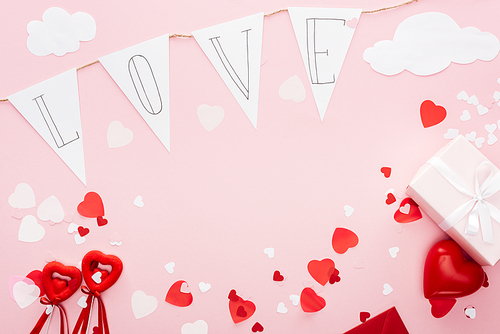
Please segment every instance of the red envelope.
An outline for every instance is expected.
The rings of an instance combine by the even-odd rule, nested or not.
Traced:
[[[406,328],[395,307],[392,308],[370,319],[358,326],[344,333],[345,334],[410,334]]]

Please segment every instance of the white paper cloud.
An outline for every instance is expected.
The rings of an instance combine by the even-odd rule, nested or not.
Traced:
[[[423,76],[437,73],[447,68],[451,62],[462,64],[469,64],[477,60],[490,61],[496,57],[500,49],[500,43],[496,36],[487,32],[482,32],[474,27],[460,28],[452,18],[442,13],[430,12],[412,16],[403,21],[396,30],[393,41],[385,40],[377,42],[374,46],[366,49],[363,55],[364,60],[368,62],[375,71],[387,75],[395,75],[406,69],[414,74]]]
[[[32,21],[28,23],[27,28],[29,36],[27,40],[27,45],[30,52],[38,56],[44,56],[53,53],[58,56],[62,56],[69,52],[74,52],[78,50],[80,46],[80,41],[90,41],[95,37],[96,31],[96,23],[92,16],[83,12],[78,12],[71,15],[62,8],[53,7],[46,10],[42,18],[43,21]]]

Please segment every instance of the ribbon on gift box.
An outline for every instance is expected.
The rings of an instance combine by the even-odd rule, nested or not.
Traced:
[[[478,165],[475,174],[475,193],[471,192],[467,185],[464,182],[451,168],[439,158],[433,157],[426,162],[434,167],[445,179],[459,191],[464,194],[472,198],[454,211],[445,219],[437,225],[445,231],[451,228],[470,212],[466,226],[465,233],[471,235],[477,235],[481,225],[482,236],[484,241],[493,244],[494,240],[491,218],[500,223],[500,210],[495,206],[485,200],[500,190],[500,173],[494,175],[494,166],[490,161],[485,161]],[[486,165],[490,169],[490,173],[480,186],[479,184],[478,175],[479,170]]]

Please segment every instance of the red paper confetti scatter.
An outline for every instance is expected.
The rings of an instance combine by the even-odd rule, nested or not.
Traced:
[[[392,170],[391,167],[383,167],[379,170],[383,173],[384,177],[389,178],[391,174]]]
[[[169,289],[166,296],[165,301],[175,306],[182,307],[186,307],[190,305],[193,301],[193,297],[190,292],[186,293],[181,291],[182,285],[187,282],[180,280],[173,284]]]
[[[326,305],[326,301],[322,297],[318,296],[314,290],[310,288],[304,288],[301,293],[300,299],[300,303],[302,308],[304,312],[310,313],[317,312],[324,308]]]
[[[282,275],[281,274],[279,270],[276,270],[273,275],[273,281],[280,282],[282,282],[284,280],[284,276]]]
[[[30,272],[26,277],[30,279],[37,285],[40,290],[40,294],[39,295],[40,297],[46,294],[45,293],[43,286],[42,279],[42,272],[39,270],[34,270]]]
[[[230,291],[228,296],[229,300],[229,308],[230,314],[232,319],[235,324],[239,323],[251,317],[255,313],[256,307],[254,303],[250,301],[243,299],[237,295],[234,289]]]
[[[370,319],[371,314],[369,312],[363,311],[361,313],[360,311],[359,317],[361,322],[364,323],[369,317]]]
[[[258,322],[256,322],[252,327],[252,332],[262,332],[264,329],[264,327]]]
[[[104,216],[104,208],[102,200],[99,194],[95,192],[88,192],[85,196],[83,201],[78,205],[77,210],[80,215],[89,218],[96,218],[100,216]]]
[[[388,205],[392,204],[397,201],[396,200],[396,199],[394,195],[395,194],[389,193],[388,192],[387,197],[385,203]]]
[[[354,247],[358,244],[359,240],[357,235],[352,231],[348,229],[339,227],[335,229],[332,239],[332,246],[335,252],[339,254],[343,254],[350,248]]]
[[[308,264],[307,269],[311,276],[320,284],[324,286],[330,279],[335,270],[335,264],[333,260],[327,258],[320,261],[316,260],[311,260]]]

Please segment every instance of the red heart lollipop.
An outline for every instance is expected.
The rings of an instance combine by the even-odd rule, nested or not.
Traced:
[[[72,296],[77,290],[81,283],[82,277],[80,270],[73,266],[66,266],[58,262],[54,261],[47,264],[44,268],[42,274],[42,281],[47,298],[53,303],[57,305],[58,304]],[[53,276],[54,272],[62,276],[67,276],[72,280],[76,280],[76,284],[68,284],[68,281]]]
[[[467,296],[475,292],[482,286],[485,279],[485,274],[481,266],[474,262],[468,261],[463,257],[461,249],[456,242],[449,240],[444,240],[436,243],[430,250],[426,259],[424,271],[424,296],[428,299],[432,298],[436,299],[455,298]]]
[[[93,292],[103,292],[113,285],[119,278],[123,269],[123,263],[119,258],[113,255],[108,255],[96,250],[94,250],[87,253],[82,260],[82,275],[89,289]],[[100,283],[95,282],[92,276],[98,264],[106,265],[110,265],[112,269],[107,276],[102,274]]]

